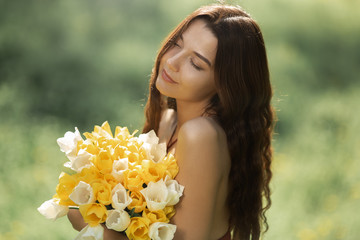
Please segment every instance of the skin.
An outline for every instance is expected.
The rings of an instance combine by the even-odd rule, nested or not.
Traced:
[[[156,83],[156,87],[163,95],[172,97],[176,99],[178,104],[181,102],[186,102],[186,107],[197,107],[193,110],[197,112],[203,111],[204,106],[206,106],[210,98],[216,93],[214,75],[214,64],[217,47],[217,39],[207,27],[206,29],[206,23],[202,20],[195,20],[189,27],[171,49],[164,54],[160,62],[159,73]]]
[[[216,122],[209,118],[201,117],[190,120],[183,124],[179,130],[178,141],[176,148],[175,156],[178,162],[180,170],[176,178],[181,184],[185,186],[184,194],[177,208],[177,212],[173,219],[174,224],[178,227],[176,234],[175,239],[219,239],[225,234],[228,228],[228,222],[229,214],[226,209],[226,201],[228,181],[228,175],[230,168],[230,158],[227,150],[226,139],[226,135]]]
[[[175,98],[177,102],[177,126],[175,132],[174,139],[178,139],[177,143],[170,151],[174,152],[179,165],[180,170],[176,179],[185,186],[184,195],[176,208],[177,212],[172,221],[177,225],[176,239],[220,239],[228,229],[229,214],[226,210],[226,201],[228,181],[228,176],[230,169],[230,158],[227,146],[226,134],[216,122],[210,118],[202,116],[205,108],[212,96],[216,93],[214,77],[214,64],[217,46],[217,39],[206,26],[206,22],[202,20],[195,20],[184,33],[181,40],[161,58],[157,86],[158,90],[164,95]],[[210,65],[196,54],[200,54],[209,61]],[[168,76],[162,74],[161,74],[164,68]],[[175,82],[167,81],[169,76]]]
[[[229,215],[227,208],[226,199],[228,191],[228,179],[231,163],[227,145],[226,135],[222,128],[212,119],[203,115],[204,110],[212,96],[216,93],[214,77],[214,63],[217,45],[217,39],[207,27],[203,20],[195,20],[183,34],[181,39],[163,56],[160,63],[159,74],[156,85],[161,94],[177,99],[177,111],[172,118],[166,117],[161,120],[159,132],[159,138],[164,139],[175,131],[173,139],[178,139],[177,143],[169,150],[175,154],[180,170],[176,178],[180,184],[185,185],[184,195],[176,206],[176,213],[171,222],[177,225],[175,239],[198,240],[220,239],[227,231]],[[80,230],[86,226],[77,210],[71,210],[68,216],[75,229]],[[126,237],[111,230],[105,229],[104,240],[117,239],[127,239]],[[175,117],[177,122],[175,130],[173,126]]]

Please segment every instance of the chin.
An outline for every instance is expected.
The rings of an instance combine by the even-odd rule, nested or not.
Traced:
[[[162,81],[161,80],[159,76],[156,80],[155,85],[156,89],[161,93],[162,93],[161,87],[158,85],[162,85],[158,83],[160,82],[158,81]]]
[[[156,88],[161,94],[165,96],[169,96],[168,90],[167,92],[166,89],[166,85],[160,77],[158,76],[157,80],[156,78],[156,82],[155,84]]]

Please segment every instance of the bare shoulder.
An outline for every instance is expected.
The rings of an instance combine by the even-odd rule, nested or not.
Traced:
[[[188,121],[182,125],[179,131],[179,139],[181,138],[184,140],[192,142],[204,141],[209,142],[213,142],[217,144],[225,143],[226,139],[226,135],[224,131],[219,124],[215,121],[209,118],[203,117],[199,117]]]
[[[219,165],[224,166],[224,161],[229,158],[229,154],[228,149],[226,135],[224,131],[219,124],[215,121],[211,119],[203,117],[198,117],[200,118],[193,119],[183,124],[179,130],[177,150],[176,150],[180,155],[189,157],[187,159],[191,158],[196,159],[196,163],[202,164],[206,163],[207,166],[213,165],[214,167],[218,167]],[[195,164],[195,160],[193,160],[191,164]]]
[[[182,199],[176,209],[176,213],[174,217],[174,223],[178,226],[177,233],[180,239],[214,239],[214,232],[217,236],[220,228],[227,229],[228,215],[224,216],[224,212],[227,193],[228,179],[231,163],[227,146],[226,135],[223,129],[214,120],[204,117],[200,117],[186,122],[181,127],[178,134],[178,138],[175,155],[179,166],[179,172],[176,178],[179,183],[185,187]],[[225,227],[221,225],[225,223]]]

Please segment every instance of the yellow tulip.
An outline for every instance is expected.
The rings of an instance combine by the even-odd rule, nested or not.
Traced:
[[[136,169],[129,169],[124,171],[124,187],[130,191],[139,191],[142,189],[143,189],[144,180],[142,179],[140,173],[139,175],[140,169],[138,168],[134,168]]]
[[[99,154],[91,159],[94,164],[99,170],[102,174],[109,173],[113,172],[112,171],[113,160],[109,151],[102,149]]]
[[[120,141],[116,139],[112,139],[102,138],[100,140],[99,138],[98,144],[100,148],[109,149],[113,149],[118,145],[120,144]]]
[[[179,169],[178,165],[176,161],[176,160],[172,154],[169,154],[160,162],[165,165],[167,170],[166,171],[167,175],[168,175],[173,179],[175,178],[178,173]]]
[[[170,219],[175,215],[176,211],[174,206],[166,206],[163,210],[166,215],[167,218]]]
[[[83,142],[83,143],[78,146],[78,150],[83,149],[87,152],[93,155],[97,155],[99,152],[99,148],[93,143],[95,142],[89,139],[87,139],[87,140]]]
[[[59,177],[59,183],[56,188],[57,198],[58,198],[63,201],[67,201],[70,195],[77,184],[78,183],[75,177],[66,173],[62,172]]]
[[[131,209],[135,208],[134,212],[135,211],[137,213],[142,212],[144,210],[146,206],[146,202],[143,196],[140,192],[134,191],[132,192],[131,192],[130,196],[132,200],[133,201],[129,204],[127,208],[131,210]]]
[[[150,220],[146,218],[140,217],[133,217],[132,219],[131,217],[131,222],[126,231],[126,233],[127,237],[131,240],[150,240],[149,234],[148,236],[149,230]]]
[[[113,134],[112,134],[110,126],[108,122],[106,121],[100,126],[102,127],[96,126],[94,128],[94,132],[99,134],[101,136],[108,138],[113,138]]]
[[[125,127],[121,127],[117,126],[115,130],[115,138],[120,139],[118,140],[124,141],[130,137],[130,134],[127,128]]]
[[[135,152],[133,152],[126,150],[125,153],[125,157],[128,158],[129,163],[129,167],[132,168],[135,166],[140,164],[141,160],[139,153]]]
[[[110,184],[112,190],[118,183],[117,181],[112,174],[107,173],[107,174],[104,175],[104,180],[109,184]]]
[[[105,206],[101,204],[95,203],[91,204],[81,205],[79,208],[81,214],[85,222],[89,224],[92,228],[93,227],[97,225],[106,221],[107,215],[107,210]]]
[[[142,217],[149,219],[151,223],[159,222],[163,222],[168,223],[169,221],[164,210],[150,211],[150,210],[146,208],[143,212],[142,215]]]
[[[112,200],[112,189],[110,184],[104,180],[100,179],[96,179],[90,183],[92,188],[93,188],[95,199],[100,203],[104,205],[108,205],[111,204]]]
[[[53,199],[58,199],[58,204],[64,206],[76,206],[76,205],[70,198],[64,199],[60,199],[59,195],[57,193],[53,195]]]
[[[127,150],[127,147],[124,146],[120,144],[119,144],[115,146],[113,150],[114,158],[117,159],[121,159],[126,157],[125,151]]]
[[[138,153],[139,153],[139,147],[137,143],[132,141],[130,142],[128,142],[127,146],[128,150],[135,153],[135,152]]]
[[[73,175],[77,180],[78,182],[81,181],[88,183],[89,183],[95,179],[101,178],[102,176],[99,171],[95,166],[93,166],[89,168],[83,168],[81,172],[74,175]]]
[[[142,166],[142,168],[141,175],[145,183],[148,184],[150,181],[155,182],[156,182],[164,177],[166,169],[166,167],[164,164],[158,163],[153,162],[155,161],[149,160],[143,160],[141,164]]]

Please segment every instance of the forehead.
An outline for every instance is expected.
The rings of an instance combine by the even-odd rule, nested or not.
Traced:
[[[218,41],[216,37],[208,27],[206,21],[201,19],[195,19],[189,26],[182,35],[182,37],[186,45],[194,51],[204,55],[207,58],[213,63],[215,59],[217,49],[217,45]]]

